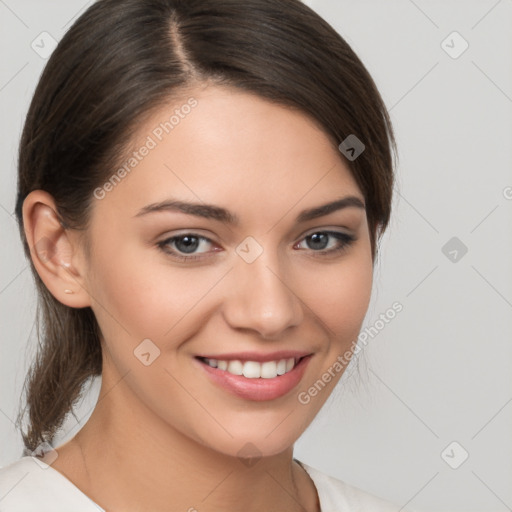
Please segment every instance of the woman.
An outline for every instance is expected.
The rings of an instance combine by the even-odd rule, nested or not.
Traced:
[[[395,506],[294,459],[293,446],[326,401],[349,362],[370,299],[373,269],[379,240],[389,221],[393,186],[393,132],[386,109],[371,77],[347,43],[321,18],[297,0],[99,0],[82,15],[60,41],[42,75],[29,110],[20,145],[17,214],[24,246],[39,290],[41,347],[27,380],[28,429],[22,433],[26,456],[0,470],[1,510],[300,511],[397,510]],[[57,448],[51,444],[68,412],[80,397],[87,380],[101,374],[101,393],[90,419],[74,437]]]

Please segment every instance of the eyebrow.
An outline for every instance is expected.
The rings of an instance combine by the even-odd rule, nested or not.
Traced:
[[[186,214],[214,220],[230,225],[239,225],[239,217],[225,208],[209,204],[185,202],[173,199],[169,199],[158,203],[152,203],[142,208],[134,217],[138,217],[146,215],[150,213],[174,211]],[[347,196],[319,206],[304,210],[297,216],[296,223],[303,223],[329,214],[339,210],[351,207],[365,209],[365,204],[361,199],[355,196]]]

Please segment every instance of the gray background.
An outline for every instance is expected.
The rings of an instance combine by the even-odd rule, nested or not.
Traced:
[[[512,264],[512,120],[512,0],[449,1],[405,0],[314,0],[307,3],[332,24],[349,43],[371,72],[391,113],[398,140],[400,163],[391,225],[383,240],[372,302],[364,326],[370,326],[397,300],[404,308],[360,351],[359,370],[352,364],[317,418],[297,443],[295,457],[334,476],[407,507],[425,511],[512,511]],[[35,288],[20,243],[14,216],[17,147],[24,116],[45,59],[30,47],[44,30],[59,41],[72,20],[90,4],[79,0],[0,0],[2,63],[0,73],[2,184],[0,191],[0,222],[2,231],[0,301],[2,329],[0,369],[0,466],[20,458],[23,444],[13,425],[27,365],[34,352]],[[76,412],[81,421],[69,419],[57,444],[75,434],[91,412],[99,389],[97,381]],[[466,40],[470,47],[457,56]],[[446,243],[454,237],[458,239],[443,250]],[[447,37],[455,30],[461,35]]]

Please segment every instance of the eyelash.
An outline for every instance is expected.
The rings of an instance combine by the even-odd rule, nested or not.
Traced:
[[[341,253],[348,249],[357,239],[355,236],[337,231],[316,231],[304,237],[301,241],[309,238],[316,234],[326,234],[338,240],[342,244],[333,249],[323,250],[317,251],[311,250],[316,256],[323,257],[333,256]],[[209,238],[190,232],[168,238],[158,243],[157,245],[161,250],[175,259],[188,262],[196,260],[204,259],[208,257],[203,255],[205,253],[199,253],[202,255],[191,255],[185,256],[180,254],[173,250],[169,250],[168,245],[178,240],[188,237],[193,237],[203,241],[213,243]]]

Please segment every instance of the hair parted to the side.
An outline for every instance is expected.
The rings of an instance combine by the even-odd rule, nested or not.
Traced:
[[[22,207],[24,199],[33,190],[42,189],[52,195],[65,228],[86,231],[96,188],[107,180],[123,157],[123,153],[134,138],[139,121],[160,107],[184,96],[189,88],[208,83],[239,88],[280,104],[296,108],[311,116],[337,146],[350,134],[356,135],[365,145],[365,150],[355,161],[349,161],[340,153],[365,197],[374,262],[377,252],[377,244],[390,219],[396,150],[396,144],[388,112],[371,76],[345,40],[322,18],[298,0],[98,0],[79,17],[61,40],[48,61],[37,86],[26,118],[19,150],[16,214],[26,255],[29,260],[38,291],[38,326],[39,348],[24,385],[26,405],[19,413],[17,423],[21,430],[26,454],[45,441],[51,444],[66,416],[80,397],[82,388],[88,379],[101,374],[102,360],[99,328],[91,308],[73,309],[57,301],[45,286],[35,269],[23,228]],[[28,408],[27,433],[20,428]]]

